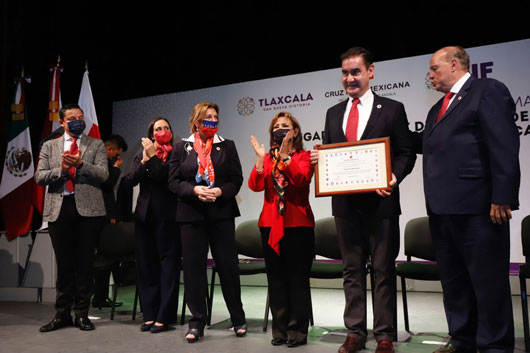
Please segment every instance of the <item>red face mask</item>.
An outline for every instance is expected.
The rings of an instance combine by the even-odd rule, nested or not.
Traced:
[[[172,132],[169,130],[162,129],[154,133],[154,138],[157,143],[161,145],[165,145],[169,143],[171,141],[172,137]]]
[[[210,138],[214,136],[218,130],[218,121],[212,121],[204,120],[202,123],[202,125],[201,130],[204,135]]]
[[[214,136],[218,130],[218,128],[213,129],[211,128],[202,127],[201,130],[205,136],[209,137],[209,138]]]

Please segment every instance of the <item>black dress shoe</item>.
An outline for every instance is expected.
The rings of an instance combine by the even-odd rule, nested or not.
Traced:
[[[142,332],[146,332],[151,330],[151,328],[154,324],[154,322],[149,324],[144,323],[141,325],[140,330]]]
[[[198,341],[204,334],[204,328],[199,329],[197,328],[190,328],[186,334],[185,336],[188,343],[193,343]],[[192,335],[194,337],[188,338],[187,338],[188,335]]]
[[[69,316],[62,318],[55,317],[52,321],[47,324],[40,327],[40,332],[49,332],[57,330],[61,328],[67,327],[73,325],[72,318]]]
[[[112,300],[111,300],[108,298],[104,299],[106,300],[101,301],[97,301],[93,300],[92,303],[92,307],[100,309],[105,308],[111,308],[112,306]],[[123,306],[122,305],[123,303],[121,302],[116,302],[114,306],[115,307]]]
[[[271,344],[274,346],[279,346],[285,344],[287,341],[283,339],[279,338],[274,338],[271,340]]]
[[[90,331],[95,329],[95,327],[94,325],[87,316],[81,316],[75,318],[74,325],[75,327],[79,327],[80,330],[85,331]]]
[[[153,324],[150,329],[150,332],[153,333],[158,333],[163,332],[168,330],[168,325],[164,324],[165,325],[158,326]]]
[[[298,346],[307,344],[307,339],[303,339],[305,340],[296,341],[298,340],[288,340],[286,343],[287,347],[291,348],[296,347]]]

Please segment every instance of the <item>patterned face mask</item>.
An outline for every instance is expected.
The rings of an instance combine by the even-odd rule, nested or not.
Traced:
[[[201,130],[205,136],[209,137],[209,138],[213,137],[218,130],[218,121],[203,120]]]

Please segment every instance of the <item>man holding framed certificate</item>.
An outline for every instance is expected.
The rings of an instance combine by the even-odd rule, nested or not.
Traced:
[[[394,352],[392,341],[396,339],[396,285],[395,260],[399,251],[399,221],[400,209],[398,184],[412,171],[416,157],[413,151],[412,139],[403,103],[375,95],[370,89],[370,82],[375,72],[371,53],[363,48],[355,47],[342,54],[342,82],[349,98],[327,110],[323,145],[312,151],[312,163],[318,163],[319,173],[317,190],[325,190],[320,196],[332,195],[332,211],[335,221],[344,264],[344,288],[346,301],[344,315],[344,321],[348,331],[347,339],[340,348],[339,353],[354,353],[364,348],[367,335],[366,310],[366,264],[370,261],[375,280],[373,284],[374,301],[373,305],[374,315],[373,333],[378,344],[376,352]],[[382,176],[377,175],[381,158],[386,174]],[[361,183],[367,179],[367,187],[350,187],[352,183]],[[383,178],[382,186],[369,181],[375,178]],[[335,154],[326,153],[329,147],[337,150]],[[335,182],[344,183],[337,190]],[[328,174],[322,172],[322,168],[329,168]],[[375,157],[367,157],[372,152]],[[379,146],[383,140],[383,148]]]

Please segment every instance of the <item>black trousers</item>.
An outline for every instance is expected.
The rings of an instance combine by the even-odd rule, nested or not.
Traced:
[[[345,300],[344,322],[350,336],[354,336],[362,342],[366,341],[367,334],[366,311],[366,263],[370,256],[374,280],[372,291],[374,295],[373,312],[374,321],[373,326],[373,331],[376,341],[387,340],[394,340],[394,326],[396,311],[396,283],[395,260],[399,251],[399,223],[398,216],[390,218],[369,217],[356,212],[349,218],[335,217],[335,221],[344,265],[343,278],[344,282]]]
[[[284,228],[285,235],[280,242],[280,256],[268,245],[270,228],[260,228],[261,232],[265,263],[267,268],[267,273],[270,308],[273,316],[272,327],[272,336],[279,339],[301,341],[307,338],[308,328],[311,311],[311,300],[309,274],[314,256],[314,227],[295,227],[293,228]]]
[[[457,349],[473,351],[478,348],[480,352],[514,352],[514,328],[509,276],[510,240],[509,223],[498,225],[492,223],[488,213],[481,215],[430,215],[430,227],[440,272],[444,298],[444,303],[451,341]]]
[[[208,245],[210,245],[211,252],[219,275],[223,295],[233,326],[243,325],[246,321],[241,300],[241,293],[237,250],[235,244],[235,229],[234,218],[230,219],[197,223],[180,223],[183,258],[184,279],[186,302],[193,317],[189,320],[189,328],[203,328],[207,322],[207,305],[206,301],[207,283],[207,263]]]
[[[93,266],[96,243],[104,221],[104,217],[82,217],[76,210],[74,195],[64,197],[59,217],[55,222],[50,222],[48,226],[57,263],[56,304],[56,317],[68,316],[72,309],[76,316],[84,316],[88,314],[91,296],[93,291]]]
[[[151,321],[167,324],[176,322],[177,314],[177,286],[179,285],[181,257],[180,244],[177,223],[157,220],[153,217],[146,217],[152,221],[145,222],[135,221],[136,256],[139,292],[142,308],[144,322]]]

